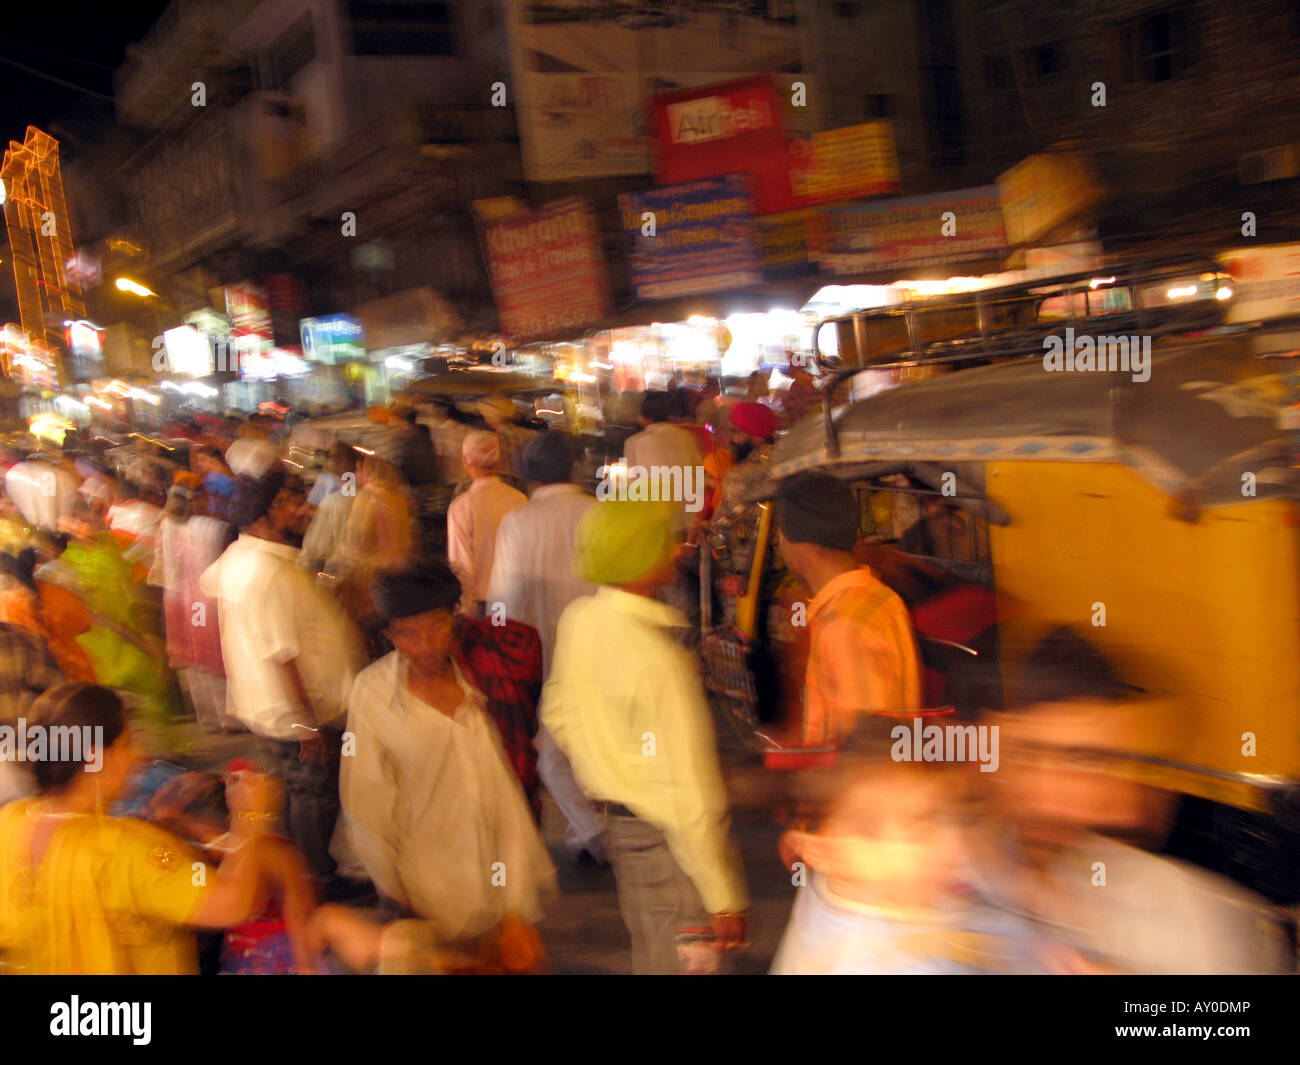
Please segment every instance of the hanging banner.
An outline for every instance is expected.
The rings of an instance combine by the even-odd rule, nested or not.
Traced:
[[[746,175],[729,176],[621,195],[619,201],[635,298],[653,300],[747,286],[761,282],[762,276],[755,234],[750,182]]]
[[[372,356],[393,348],[438,343],[462,327],[460,316],[446,298],[428,286],[405,290],[367,303],[355,309],[355,317],[360,321],[360,334],[367,352]]]
[[[503,336],[517,343],[581,329],[607,318],[611,310],[606,262],[590,205],[578,197],[556,201],[539,210],[513,215],[483,226],[483,243]]]
[[[799,200],[809,203],[862,198],[885,195],[900,190],[900,178],[892,128],[888,122],[879,121],[792,138],[789,143],[790,181],[793,195]]]
[[[824,209],[822,231],[816,256],[823,268],[840,275],[865,273],[902,265],[911,267],[942,264],[991,257],[1008,247],[997,185],[920,196],[852,204]]]

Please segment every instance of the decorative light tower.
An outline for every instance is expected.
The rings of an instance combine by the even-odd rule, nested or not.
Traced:
[[[28,126],[23,143],[11,141],[0,167],[0,179],[5,190],[3,206],[11,250],[22,328],[34,350],[47,354],[59,371],[60,384],[69,381],[57,351],[64,320],[85,318],[84,300],[78,282],[66,276],[65,269],[74,252],[61,175],[57,140],[34,126]]]

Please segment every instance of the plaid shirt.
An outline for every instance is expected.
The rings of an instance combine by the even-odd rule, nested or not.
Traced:
[[[12,723],[23,714],[33,699],[44,691],[62,684],[64,679],[43,640],[23,629],[6,623],[0,623],[0,723]]]
[[[467,678],[485,697],[488,711],[499,727],[507,756],[519,778],[535,816],[540,816],[536,749],[532,741],[538,730],[538,706],[542,680],[542,649],[537,629],[510,619],[503,625],[494,625],[491,620],[460,616],[455,659]]]

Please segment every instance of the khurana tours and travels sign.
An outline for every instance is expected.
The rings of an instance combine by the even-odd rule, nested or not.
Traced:
[[[567,330],[577,330],[603,320],[611,312],[605,259],[590,207],[582,198],[566,198],[534,211],[522,211],[482,225],[483,243],[502,332],[511,341],[522,342],[556,336]]]

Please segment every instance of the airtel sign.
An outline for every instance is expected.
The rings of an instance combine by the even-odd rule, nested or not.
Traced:
[[[755,205],[760,213],[797,207],[791,188],[781,107],[771,75],[765,75],[656,95],[651,102],[652,123],[657,143],[655,179],[659,185],[679,184],[736,173],[751,174]]]
[[[769,100],[760,96],[742,95],[737,100],[727,96],[709,96],[680,103],[670,104],[666,106],[671,142],[675,144],[691,144],[727,138],[774,127],[776,123]]]

